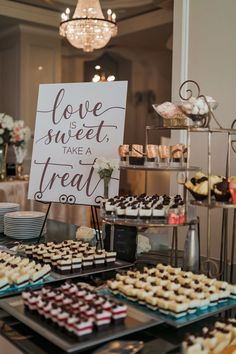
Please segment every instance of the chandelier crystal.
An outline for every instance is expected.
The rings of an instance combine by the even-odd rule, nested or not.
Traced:
[[[81,49],[86,52],[91,52],[95,49],[99,49],[105,47],[111,38],[117,34],[116,15],[109,9],[107,12],[108,17],[109,18],[105,19],[101,9],[101,6],[99,0],[78,0],[78,2],[73,16],[70,20],[69,16],[70,10],[68,9],[61,15],[62,21],[60,24],[60,30],[59,32],[61,36],[66,37],[70,44],[75,47]]]

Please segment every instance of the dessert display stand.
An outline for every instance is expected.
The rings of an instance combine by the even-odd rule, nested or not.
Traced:
[[[198,230],[198,239],[200,244],[199,223],[199,218],[190,219],[188,215],[187,208],[186,210],[186,221],[181,224],[172,224],[168,223],[166,218],[158,220],[150,219],[144,219],[138,218],[134,219],[126,218],[120,218],[115,215],[116,214],[108,215],[102,210],[102,219],[104,224],[111,224],[110,245],[110,249],[113,250],[114,249],[114,245],[115,225],[120,225],[134,227],[138,229],[147,228],[173,228],[170,255],[170,264],[176,266],[178,265],[178,228],[195,224]],[[146,173],[150,171],[163,172],[161,171],[176,172],[184,172],[188,174],[191,171],[197,171],[201,168],[194,166],[190,166],[188,157],[186,163],[176,165],[172,164],[168,165],[149,164],[141,165],[133,165],[126,163],[127,164],[122,163],[120,166],[120,169],[137,170],[141,170]],[[170,128],[161,127],[153,126],[146,126],[146,144],[150,143],[149,142],[149,132],[153,130],[170,130]],[[185,206],[187,201],[187,196],[185,193],[184,198]],[[154,263],[154,254],[153,253],[151,257]],[[147,262],[150,261],[149,255],[147,255]],[[145,182],[145,192],[147,190]],[[157,257],[159,252],[155,252]],[[146,259],[142,259],[143,264]]]
[[[189,200],[189,192],[186,193],[186,204],[190,203],[195,206],[203,207],[207,208],[207,236],[206,259],[202,265],[206,268],[204,269],[211,277],[220,277],[221,279],[228,280],[232,283],[233,281],[233,265],[235,249],[236,216],[236,205],[232,203],[212,201],[211,192],[210,188],[208,188],[208,192],[207,201]],[[233,146],[232,136],[236,134],[236,129],[217,128],[213,129],[207,127],[203,128],[192,127],[188,127],[183,127],[173,128],[173,130],[185,130],[187,133],[187,141],[188,157],[186,169],[186,179],[188,178],[189,172],[194,170],[194,168],[189,167],[191,137],[191,133],[207,134],[208,142],[208,179],[212,172],[212,134],[218,134],[227,135],[227,147],[226,170],[226,179],[231,175],[231,166],[230,161],[231,149]],[[219,207],[223,211],[221,236],[220,259],[220,266],[210,258],[211,252],[211,224],[212,216],[211,218],[212,210]],[[230,269],[228,269],[229,264],[228,259],[228,248],[229,244],[228,235],[228,229],[229,211],[233,209],[232,243],[230,246],[231,251],[230,260]],[[148,126],[147,129],[146,136],[150,130],[162,130],[167,128],[154,126]]]
[[[174,225],[160,222],[146,221],[139,219],[134,220],[126,219],[119,219],[114,215],[110,217],[106,215],[102,215],[103,222],[111,224],[111,229],[110,248],[113,249],[114,245],[114,225],[136,226],[137,228],[148,227],[173,227],[172,241],[171,246],[171,263],[177,266],[178,250],[178,228],[184,226],[188,226],[193,223],[198,224],[199,231],[199,219],[190,220],[188,213],[188,205],[203,207],[207,208],[207,230],[206,235],[207,239],[206,252],[206,259],[202,264],[203,269],[209,276],[219,278],[233,282],[234,270],[233,263],[234,259],[235,247],[236,219],[236,204],[213,201],[211,195],[210,185],[208,182],[208,192],[207,201],[190,200],[188,191],[184,190],[184,199],[186,207],[186,223],[179,225]],[[145,144],[149,144],[149,133],[154,130],[173,130],[182,130],[186,131],[187,139],[187,160],[185,164],[163,166],[158,164],[144,165],[131,165],[127,163],[120,166],[121,169],[142,170],[146,172],[155,171],[184,172],[187,181],[190,172],[201,170],[198,166],[190,166],[190,156],[191,134],[195,133],[207,135],[208,143],[208,149],[207,154],[208,158],[207,169],[208,181],[212,171],[212,135],[216,134],[220,134],[227,137],[226,172],[226,180],[231,174],[231,165],[230,161],[231,155],[231,149],[236,152],[233,144],[236,142],[232,140],[232,136],[236,135],[236,129],[234,129],[235,121],[229,129],[222,127],[214,115],[212,107],[205,96],[201,95],[199,86],[194,80],[189,80],[180,85],[179,95],[182,100],[189,100],[193,95],[192,90],[187,90],[188,97],[183,97],[182,92],[185,85],[190,84],[194,84],[197,89],[197,98],[202,98],[208,107],[208,113],[203,115],[186,114],[189,118],[193,120],[193,125],[167,127],[153,126],[147,126]],[[222,224],[219,267],[216,262],[211,259],[211,232],[212,210],[216,208],[222,209]],[[233,210],[232,243],[229,245],[228,231],[230,210]],[[217,128],[211,128],[209,124],[213,122],[216,122]],[[228,248],[231,248],[230,258],[228,255]],[[200,249],[200,235],[198,232],[199,242],[199,251]]]

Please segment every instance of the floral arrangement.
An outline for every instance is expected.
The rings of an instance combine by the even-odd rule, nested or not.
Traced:
[[[0,113],[0,145],[7,144],[9,144],[11,141],[11,136],[14,124],[14,121],[12,117],[4,113]]]
[[[4,113],[0,113],[0,147],[6,144],[13,145],[15,151],[16,159],[18,164],[22,164],[26,155],[27,151],[26,146],[31,137],[31,131],[29,127],[25,126],[23,120],[14,120],[11,116]]]
[[[119,165],[119,160],[117,159],[107,159],[103,157],[101,158],[97,158],[95,162],[95,167],[98,171],[98,173],[101,179],[103,179],[104,183],[104,198],[108,198],[109,196],[109,183],[114,169],[118,169]]]
[[[103,157],[99,158],[97,158],[95,163],[95,167],[98,171],[98,173],[101,179],[103,179],[106,177],[111,177],[112,174],[114,169],[118,169],[119,165],[119,160],[117,159],[107,159]]]
[[[11,143],[15,145],[16,146],[23,146],[27,144],[31,137],[31,132],[30,128],[26,126],[25,128],[24,123],[24,121],[22,120],[15,120],[13,124],[13,128],[11,134]]]
[[[24,121],[22,120],[14,120],[11,116],[4,113],[0,113],[0,145],[5,144],[10,144],[18,146],[26,145],[29,140],[30,140],[31,136],[31,131],[29,127],[25,127],[24,125]]]

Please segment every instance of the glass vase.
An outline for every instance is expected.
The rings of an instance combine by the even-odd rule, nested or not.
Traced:
[[[104,188],[104,199],[108,199],[109,197],[109,184],[111,177],[105,176],[104,178],[103,176]]]
[[[23,164],[21,163],[17,163],[16,166],[16,179],[18,180],[22,180],[24,178],[23,175]]]
[[[6,161],[8,148],[8,144],[4,144],[0,145],[0,181],[4,181],[5,180],[7,175],[6,171],[7,171],[6,165]]]

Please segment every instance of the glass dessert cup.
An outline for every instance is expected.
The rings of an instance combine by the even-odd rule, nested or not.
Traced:
[[[192,120],[193,124],[192,126],[197,128],[200,127],[204,127],[207,121],[208,114],[185,114]]]
[[[158,155],[157,164],[160,166],[168,166],[170,163],[170,147],[166,145],[159,145],[158,150]]]
[[[151,167],[155,167],[157,159],[158,153],[158,145],[148,144],[146,146],[146,150],[145,165]]]
[[[122,144],[124,145],[120,145],[118,149],[119,154],[120,158],[120,165],[122,166],[126,166],[126,165],[128,161],[129,149],[129,145],[127,144]]]

